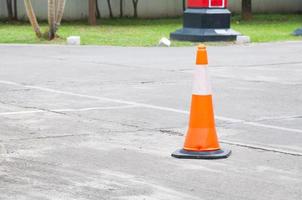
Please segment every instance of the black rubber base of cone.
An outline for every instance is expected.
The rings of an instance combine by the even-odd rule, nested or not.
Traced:
[[[302,28],[295,30],[293,34],[293,35],[298,36],[302,36]]]
[[[217,159],[228,158],[231,154],[231,150],[227,149],[223,149],[215,151],[205,151],[199,152],[191,151],[187,151],[183,149],[182,149],[175,151],[171,156],[176,158],[185,159]]]

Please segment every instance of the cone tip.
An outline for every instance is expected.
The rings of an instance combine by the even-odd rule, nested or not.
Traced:
[[[208,63],[207,50],[205,45],[203,44],[199,44],[197,48],[198,48],[197,53],[196,64],[199,65],[207,65]]]
[[[199,44],[197,48],[199,49],[197,50],[201,50],[206,49],[206,46],[203,44]]]

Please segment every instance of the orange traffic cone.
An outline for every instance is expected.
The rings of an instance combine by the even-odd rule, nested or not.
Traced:
[[[208,60],[206,47],[203,45],[199,45],[198,47],[196,63],[198,65],[195,70],[194,77],[194,82],[191,107],[189,127],[188,130],[183,149],[178,150],[173,153],[172,156],[178,158],[210,159],[227,158],[231,154],[230,150],[221,149],[218,140],[216,132],[214,115],[212,99],[212,92],[207,71]]]

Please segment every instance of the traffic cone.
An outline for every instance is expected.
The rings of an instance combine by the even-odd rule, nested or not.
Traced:
[[[183,149],[178,150],[173,153],[172,156],[178,158],[205,159],[211,159],[226,158],[231,155],[231,151],[226,149],[221,149],[218,140],[216,132],[214,115],[212,99],[212,91],[207,70],[208,59],[206,47],[203,45],[198,45],[197,57],[196,62],[197,66],[194,73],[194,81],[191,107],[189,127],[187,133]]]

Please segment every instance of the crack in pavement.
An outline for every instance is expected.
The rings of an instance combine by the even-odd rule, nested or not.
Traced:
[[[213,68],[242,68],[240,69],[249,68],[253,68],[269,66],[287,65],[291,65],[302,64],[302,61],[299,61],[295,62],[291,62],[275,63],[259,64],[243,65],[245,66],[239,65],[241,66],[237,65],[220,65],[210,64],[210,67]],[[191,72],[195,71],[191,68],[184,68],[182,69],[174,70],[170,70],[168,71],[175,72]]]
[[[77,137],[90,136],[94,136],[94,134],[68,134],[70,135],[66,134],[68,135],[60,135],[46,136],[42,136],[26,138],[18,138],[14,139],[0,140],[0,142],[5,143],[3,142],[16,141],[21,141],[34,140],[51,139],[61,138],[72,137]]]
[[[22,108],[28,109],[32,109],[36,110],[41,111],[52,113],[63,115],[66,115],[66,113],[54,110],[47,109],[45,108],[36,107],[32,106],[34,107],[29,106],[26,106]]]
[[[291,116],[287,116],[273,117],[263,117],[252,121],[255,122],[270,121],[283,120],[287,120],[298,119],[302,119],[302,115],[295,115]]]
[[[1,103],[5,105],[13,106],[17,108],[29,109],[33,109],[33,112],[32,110],[27,112],[29,112],[29,113],[32,112],[34,113],[35,111],[40,112],[47,112],[52,113],[65,115],[65,113],[54,110],[52,110],[44,108],[33,106],[24,106],[10,103],[0,100],[0,104]],[[26,112],[27,111],[20,111],[22,112]],[[9,112],[12,113],[14,112]],[[8,111],[7,113],[9,113]],[[0,114],[1,116],[1,112]]]
[[[220,143],[226,144],[234,146],[242,147],[250,149],[266,151],[267,152],[279,153],[282,154],[294,156],[302,156],[302,153],[289,151],[275,148],[260,146],[259,145],[247,144],[236,142],[225,140],[220,140]],[[163,129],[159,129],[160,132],[171,135],[180,136],[184,136],[184,134],[175,130]]]
[[[179,136],[184,136],[184,134],[180,132],[174,130],[164,129],[159,129],[160,132],[165,134]]]
[[[20,84],[15,82],[7,81],[0,80],[0,83],[5,84],[11,85],[22,86],[26,88],[36,89],[37,90],[50,92],[59,94],[63,94],[73,96],[92,99],[112,102],[136,106],[163,111],[179,113],[184,114],[188,114],[189,112],[185,110],[176,109],[172,108],[159,106],[155,105],[136,102],[123,100],[104,97],[93,96],[91,95],[79,94],[71,92],[65,91],[56,90],[54,89],[28,85]],[[257,127],[261,127],[265,128],[285,131],[293,133],[302,133],[302,130],[271,125],[254,122],[239,119],[227,118],[229,117],[216,116],[216,119],[228,122],[242,124]],[[257,148],[262,148],[262,149],[274,152],[278,152],[293,155],[300,155],[300,153],[293,152],[293,153],[286,151],[276,149],[272,149],[265,147],[261,147],[253,145],[248,144],[246,145],[240,145],[248,147],[246,146]],[[235,144],[234,141],[233,144]]]
[[[249,149],[260,150],[268,152],[278,153],[288,155],[300,157],[302,157],[302,153],[289,151],[285,150],[284,150],[273,148],[261,146],[248,144],[236,142],[234,142],[226,140],[220,140],[221,143],[230,145],[235,146],[247,148]]]
[[[291,65],[302,64],[302,61],[299,61],[295,62],[288,62],[272,63],[261,64],[257,64],[243,65],[245,66],[239,65],[241,66],[237,65],[226,65],[222,66],[218,65],[211,65],[211,67],[216,68],[229,68],[227,67],[239,68],[243,69],[246,68],[250,68],[265,67],[274,66],[287,65]]]

